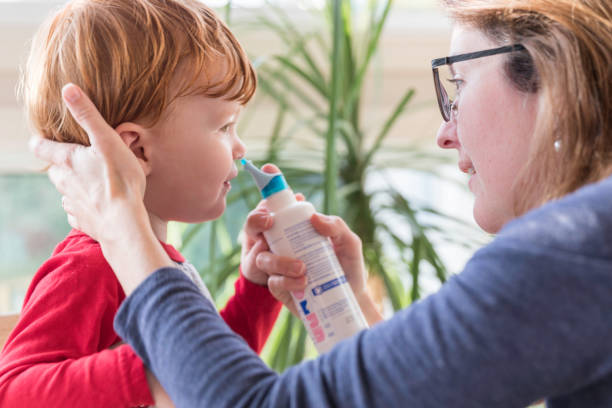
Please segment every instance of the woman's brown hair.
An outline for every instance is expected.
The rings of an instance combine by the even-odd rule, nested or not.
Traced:
[[[612,2],[608,0],[441,0],[454,22],[479,29],[489,38],[499,44],[521,43],[527,48],[527,53],[516,52],[507,55],[504,70],[509,81],[521,92],[539,92],[539,107],[530,158],[515,184],[517,200],[514,206],[518,215],[547,201],[564,195],[587,183],[599,180],[612,173]]]
[[[125,122],[138,122],[152,127],[176,98],[191,94],[200,94],[212,97],[221,97],[245,104],[252,96],[256,87],[256,76],[245,52],[227,27],[212,10],[197,0],[74,0],[53,15],[42,25],[34,39],[28,60],[22,77],[21,88],[27,113],[35,131],[52,140],[89,145],[88,137],[68,112],[61,98],[61,88],[68,82],[78,84],[92,100],[108,123],[113,127]],[[220,66],[224,75],[218,75]]]

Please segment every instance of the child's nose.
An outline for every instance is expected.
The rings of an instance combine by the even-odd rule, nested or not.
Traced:
[[[436,140],[439,147],[444,149],[459,148],[459,143],[457,138],[456,129],[456,120],[452,120],[449,122],[442,122],[437,134]]]
[[[238,160],[244,158],[246,153],[246,147],[245,145],[240,138],[236,135],[232,150],[233,154],[233,158],[234,160]]]

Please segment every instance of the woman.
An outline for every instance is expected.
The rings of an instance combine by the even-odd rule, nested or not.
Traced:
[[[152,235],[140,201],[143,180],[135,161],[96,113],[92,104],[72,86],[65,89],[68,106],[92,139],[93,148],[56,146],[39,140],[35,147],[36,154],[54,163],[49,175],[64,196],[70,223],[97,238],[129,296],[115,319],[116,330],[131,344],[157,376],[177,406],[312,406],[517,407],[545,397],[550,407],[612,407],[612,251],[608,243],[612,232],[612,178],[608,177],[612,169],[612,6],[608,0],[489,0],[473,1],[443,1],[455,24],[451,41],[451,56],[433,61],[435,86],[444,121],[437,136],[440,147],[458,149],[460,170],[471,174],[470,188],[475,195],[474,216],[482,229],[500,233],[493,242],[475,254],[463,271],[436,293],[341,344],[328,353],[278,375],[268,368],[222,324],[215,312],[170,265]],[[359,241],[341,221],[331,218],[326,233],[334,239],[339,256],[351,261],[344,264],[363,274]],[[131,221],[111,232],[99,220],[112,213]],[[120,251],[125,242],[140,242],[142,256],[129,258]],[[451,83],[441,83],[440,67],[452,64]],[[93,202],[103,203],[95,215],[87,212]],[[274,273],[273,262],[262,262],[261,266]],[[94,164],[83,165],[85,156],[95,156]],[[178,318],[191,323],[177,327]],[[68,97],[76,90],[77,100]]]

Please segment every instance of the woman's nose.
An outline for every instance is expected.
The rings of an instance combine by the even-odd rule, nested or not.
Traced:
[[[456,120],[452,120],[448,122],[442,122],[437,134],[437,143],[440,148],[446,149],[457,148],[459,147],[459,143],[456,132]]]

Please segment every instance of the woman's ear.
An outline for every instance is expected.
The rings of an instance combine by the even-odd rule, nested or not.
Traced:
[[[150,175],[151,169],[149,135],[147,131],[140,125],[131,122],[127,122],[121,124],[114,129],[120,136],[123,141],[138,159],[146,176]]]

